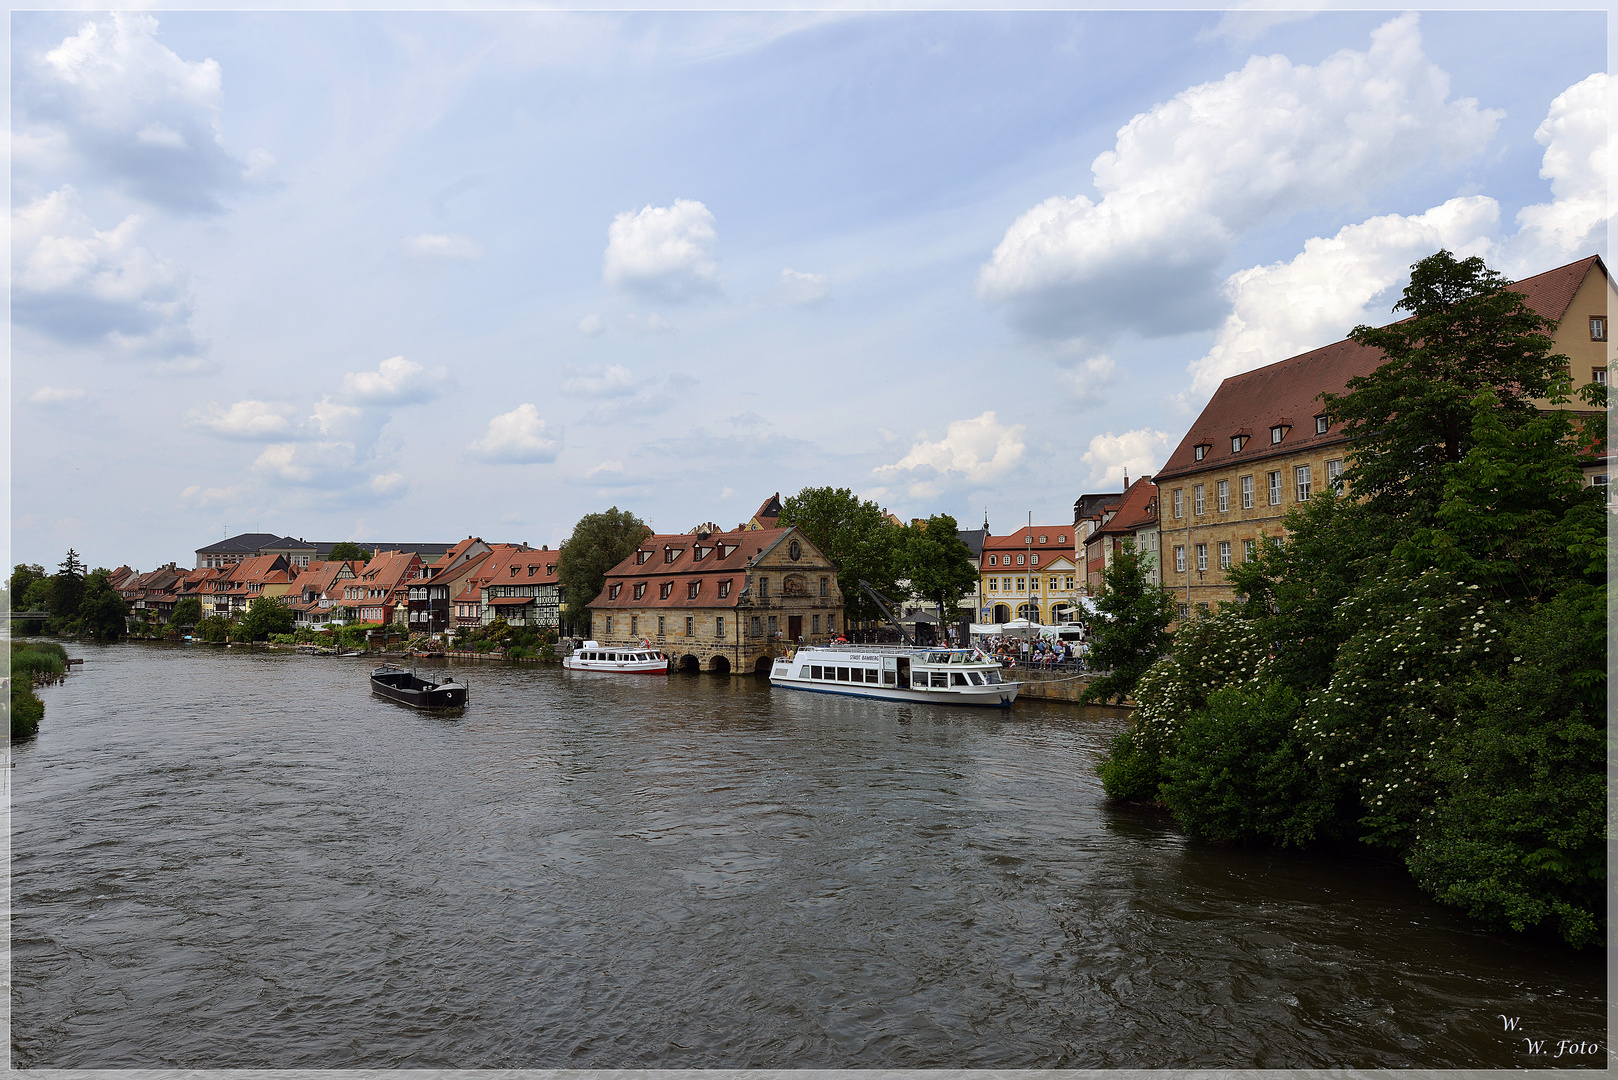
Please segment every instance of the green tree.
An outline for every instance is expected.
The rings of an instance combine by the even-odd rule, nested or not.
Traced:
[[[348,561],[369,562],[374,552],[360,548],[358,544],[351,542],[340,542],[334,545],[327,556],[327,561]]]
[[[857,498],[849,488],[807,487],[783,501],[778,526],[795,525],[836,568],[844,600],[846,619],[856,621],[882,619],[880,608],[859,589],[858,582],[863,579],[884,595],[895,596],[899,593],[900,566],[904,544],[903,530],[889,519],[875,502]]]
[[[228,641],[236,625],[226,617],[219,615],[211,615],[199,620],[194,629],[194,635],[199,640],[211,643],[218,643]]]
[[[1459,260],[1443,249],[1413,265],[1410,283],[1394,308],[1409,317],[1386,327],[1357,326],[1348,337],[1358,344],[1382,350],[1384,361],[1372,374],[1349,380],[1344,394],[1323,394],[1324,406],[1354,443],[1345,477],[1358,497],[1367,499],[1375,510],[1401,519],[1407,528],[1430,523],[1442,501],[1446,467],[1460,462],[1474,446],[1474,403],[1480,393],[1491,395],[1503,427],[1519,429],[1535,417],[1534,399],[1566,394],[1566,356],[1552,353],[1555,323],[1530,309],[1523,294],[1508,289],[1509,281],[1475,256]]]
[[[195,626],[202,620],[202,610],[200,597],[188,596],[179,599],[176,603],[170,618],[170,625],[177,626]]]
[[[265,640],[273,634],[288,634],[292,632],[296,619],[296,614],[280,597],[256,597],[240,622],[238,633],[243,639],[251,641]]]
[[[53,617],[52,622],[63,628],[69,626],[78,615],[79,604],[83,597],[85,588],[85,567],[74,550],[70,549],[51,581],[49,608]]]
[[[84,579],[82,596],[73,625],[76,631],[101,640],[114,640],[125,632],[129,605],[111,585],[108,570],[98,568]]]
[[[1150,569],[1131,541],[1126,540],[1103,572],[1101,590],[1095,601],[1097,613],[1085,616],[1090,636],[1089,663],[1093,670],[1106,673],[1091,680],[1081,700],[1085,702],[1106,702],[1131,696],[1142,674],[1170,650],[1171,638],[1167,628],[1176,616],[1173,598],[1151,580]]]
[[[956,520],[948,514],[938,514],[903,529],[899,569],[910,584],[912,597],[936,603],[942,621],[947,625],[955,620],[961,598],[972,592],[979,574],[972,563],[971,551],[960,538]]]
[[[641,541],[653,533],[638,516],[614,506],[607,511],[588,514],[579,520],[558,554],[557,573],[564,602],[562,621],[571,634],[576,629],[585,633],[590,625],[589,607],[601,592],[607,572],[630,555]]]
[[[8,592],[16,606],[12,610],[24,611],[31,610],[26,604],[30,595],[41,595],[34,591],[37,586],[50,580],[42,566],[38,564],[16,564],[8,583]]]

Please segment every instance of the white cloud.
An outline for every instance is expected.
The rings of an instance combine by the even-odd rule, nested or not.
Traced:
[[[116,228],[97,230],[80,209],[75,189],[66,186],[31,202],[14,213],[12,241],[15,272],[12,317],[17,323],[73,344],[110,343],[124,352],[190,355],[199,347],[188,325],[194,311],[185,274],[134,241],[140,225],[139,215],[127,216]]]
[[[577,326],[579,333],[587,338],[597,336],[605,330],[604,321],[598,313],[592,313],[581,319]]]
[[[1125,473],[1136,479],[1153,473],[1166,458],[1173,445],[1173,436],[1163,431],[1144,428],[1115,435],[1110,431],[1092,438],[1087,451],[1079,459],[1091,468],[1088,483],[1121,486]]]
[[[1356,324],[1389,322],[1391,314],[1366,310],[1371,301],[1406,281],[1411,264],[1442,247],[1464,256],[1488,254],[1498,225],[1498,204],[1486,196],[1455,198],[1418,216],[1385,215],[1342,228],[1333,238],[1310,238],[1294,260],[1240,270],[1225,281],[1225,293],[1232,307],[1208,353],[1188,366],[1193,378],[1186,398],[1205,399],[1225,378],[1343,339]]]
[[[414,404],[429,401],[440,394],[448,380],[447,370],[442,367],[428,371],[421,366],[397,356],[381,362],[377,371],[358,372],[346,374],[337,395],[340,399],[367,405],[393,405]]]
[[[236,485],[220,488],[205,488],[200,485],[189,485],[181,491],[181,498],[200,507],[212,503],[233,501],[248,493],[251,489],[251,485]]]
[[[809,306],[824,302],[831,294],[830,278],[825,275],[795,271],[789,268],[782,268],[778,290],[784,302],[796,306]]]
[[[634,394],[636,387],[636,380],[629,370],[621,365],[612,365],[607,367],[581,370],[573,369],[570,378],[564,380],[561,385],[563,392],[580,396],[616,398]]]
[[[717,291],[717,264],[713,253],[717,237],[714,216],[700,201],[678,199],[669,207],[647,206],[637,212],[619,212],[607,231],[609,240],[604,259],[603,280],[609,286],[640,295],[679,302]]]
[[[292,410],[286,404],[253,400],[242,400],[223,408],[216,404],[210,404],[205,411],[193,415],[191,422],[192,426],[204,429],[222,437],[247,441],[259,441],[283,439],[293,434],[293,428],[289,416]]]
[[[159,21],[149,14],[114,13],[110,17],[85,23],[76,35],[64,39],[57,47],[20,63],[14,99],[22,126],[34,139],[57,138],[104,176],[146,201],[180,212],[214,213],[220,210],[219,196],[241,187],[245,165],[225,151],[218,126],[221,91],[221,66],[211,58],[189,63],[157,41]]]
[[[467,237],[450,234],[428,234],[424,233],[403,238],[401,248],[404,254],[414,257],[447,260],[479,260],[484,254],[483,247]]]
[[[1520,231],[1508,247],[1507,272],[1516,275],[1534,274],[1605,247],[1605,227],[1609,216],[1607,190],[1612,171],[1608,135],[1609,75],[1599,72],[1574,85],[1553,100],[1547,116],[1535,132],[1535,140],[1546,148],[1539,176],[1551,181],[1553,201],[1524,207],[1516,216]]]
[[[1198,40],[1222,39],[1232,46],[1245,47],[1277,26],[1312,17],[1316,12],[1301,10],[1279,10],[1251,7],[1242,7],[1223,13],[1213,28],[1199,32],[1196,36]]]
[[[963,482],[973,485],[987,484],[1003,475],[1023,458],[1025,425],[1001,425],[993,411],[987,411],[975,418],[955,421],[949,424],[944,438],[934,442],[920,441],[913,445],[909,453],[897,463],[875,469],[874,474],[909,483],[909,492],[914,497],[933,497],[943,490],[946,485]]]
[[[402,473],[396,471],[372,476],[366,486],[374,496],[393,497],[404,493],[408,488],[408,481]]]
[[[1059,369],[1056,374],[1057,381],[1076,401],[1086,405],[1099,405],[1105,403],[1102,393],[1113,381],[1116,369],[1116,363],[1110,356],[1103,354],[1089,357],[1076,365]]]
[[[84,399],[85,391],[79,388],[54,388],[47,385],[34,392],[28,399],[32,404],[48,407],[61,406]]]
[[[1091,164],[1099,202],[1082,195],[1052,197],[1017,218],[977,278],[979,297],[1003,308],[1015,328],[1038,338],[1085,339],[1098,346],[1125,330],[1158,337],[1212,327],[1224,313],[1216,271],[1238,237],[1281,215],[1332,204],[1353,205],[1372,190],[1437,158],[1456,161],[1481,151],[1497,129],[1500,112],[1479,109],[1474,99],[1448,100],[1449,77],[1422,54],[1417,15],[1406,13],[1377,28],[1368,51],[1341,50],[1316,66],[1296,65],[1283,56],[1256,57],[1220,81],[1195,86],[1135,117],[1119,131],[1115,146]]]
[[[524,464],[554,462],[560,448],[560,439],[552,437],[545,422],[534,405],[525,403],[514,410],[491,418],[485,438],[472,443],[469,448],[476,456],[487,462],[501,464]]]
[[[610,476],[616,478],[622,477],[625,471],[622,463],[618,461],[604,461],[585,473],[585,478],[595,478],[603,476]]]

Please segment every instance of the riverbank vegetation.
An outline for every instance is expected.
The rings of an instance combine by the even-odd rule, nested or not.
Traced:
[[[1532,399],[1572,404],[1564,357],[1552,354],[1548,325],[1477,258],[1460,260],[1443,251],[1417,265],[1399,308],[1411,318],[1381,330],[1358,328],[1353,339],[1384,350],[1385,365],[1324,402],[1353,438],[1345,496],[1326,492],[1289,513],[1284,541],[1268,540],[1256,560],[1231,572],[1241,602],[1179,628],[1170,651],[1139,677],[1135,724],[1118,738],[1099,770],[1110,797],[1160,802],[1193,834],[1214,841],[1294,845],[1353,840],[1399,854],[1422,889],[1497,929],[1553,931],[1573,946],[1600,944],[1605,935],[1606,593],[1607,566],[1605,488],[1586,486],[1580,464],[1604,445],[1597,423],[1581,428],[1573,410],[1539,411]],[[1605,405],[1605,387],[1591,383],[1576,393],[1590,407]]]
[[[9,643],[10,693],[7,705],[12,739],[28,737],[36,733],[44,714],[44,704],[35,691],[37,684],[57,681],[66,675],[69,665],[67,653],[60,643],[49,641],[13,641]]]

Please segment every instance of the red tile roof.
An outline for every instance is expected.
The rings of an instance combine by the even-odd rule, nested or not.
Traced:
[[[1102,526],[1086,542],[1104,536],[1128,535],[1143,527],[1151,525],[1158,522],[1157,489],[1151,476],[1143,476],[1131,484],[1112,519]]]
[[[795,527],[744,529],[706,534],[659,534],[646,538],[630,556],[607,573],[602,591],[591,604],[591,608],[621,608],[736,607],[741,598],[746,574],[754,561],[793,536],[803,545],[803,574],[817,576],[834,574],[827,560]],[[693,582],[700,584],[697,598],[690,598],[688,586]],[[646,584],[643,597],[634,598],[634,584]],[[660,595],[663,583],[671,585],[668,598]],[[616,599],[611,595],[614,584],[622,586]],[[725,597],[719,595],[720,586],[729,581]]]
[[[1225,379],[1157,475],[1156,483],[1214,468],[1284,456],[1346,442],[1339,423],[1331,423],[1323,434],[1316,431],[1316,417],[1324,412],[1318,397],[1323,393],[1342,393],[1350,379],[1372,373],[1383,361],[1382,351],[1344,340]],[[1514,283],[1511,289],[1523,293],[1531,309],[1559,322],[1591,268],[1604,265],[1593,256]],[[1290,425],[1280,443],[1272,443],[1271,428],[1278,425]],[[1250,433],[1240,451],[1232,452],[1232,435]],[[1195,460],[1195,446],[1208,446],[1202,461]]]

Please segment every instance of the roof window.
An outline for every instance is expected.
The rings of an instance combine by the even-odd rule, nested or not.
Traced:
[[[1038,539],[1040,544],[1045,544],[1047,541],[1047,535],[1041,534]]]
[[[1199,443],[1193,446],[1194,458],[1195,461],[1203,461],[1211,444]]]
[[[1281,443],[1290,427],[1289,424],[1282,423],[1272,426],[1270,430],[1272,445]]]
[[[1327,433],[1329,426],[1328,417],[1324,414],[1320,414],[1315,417],[1315,426],[1316,434],[1323,434]]]

